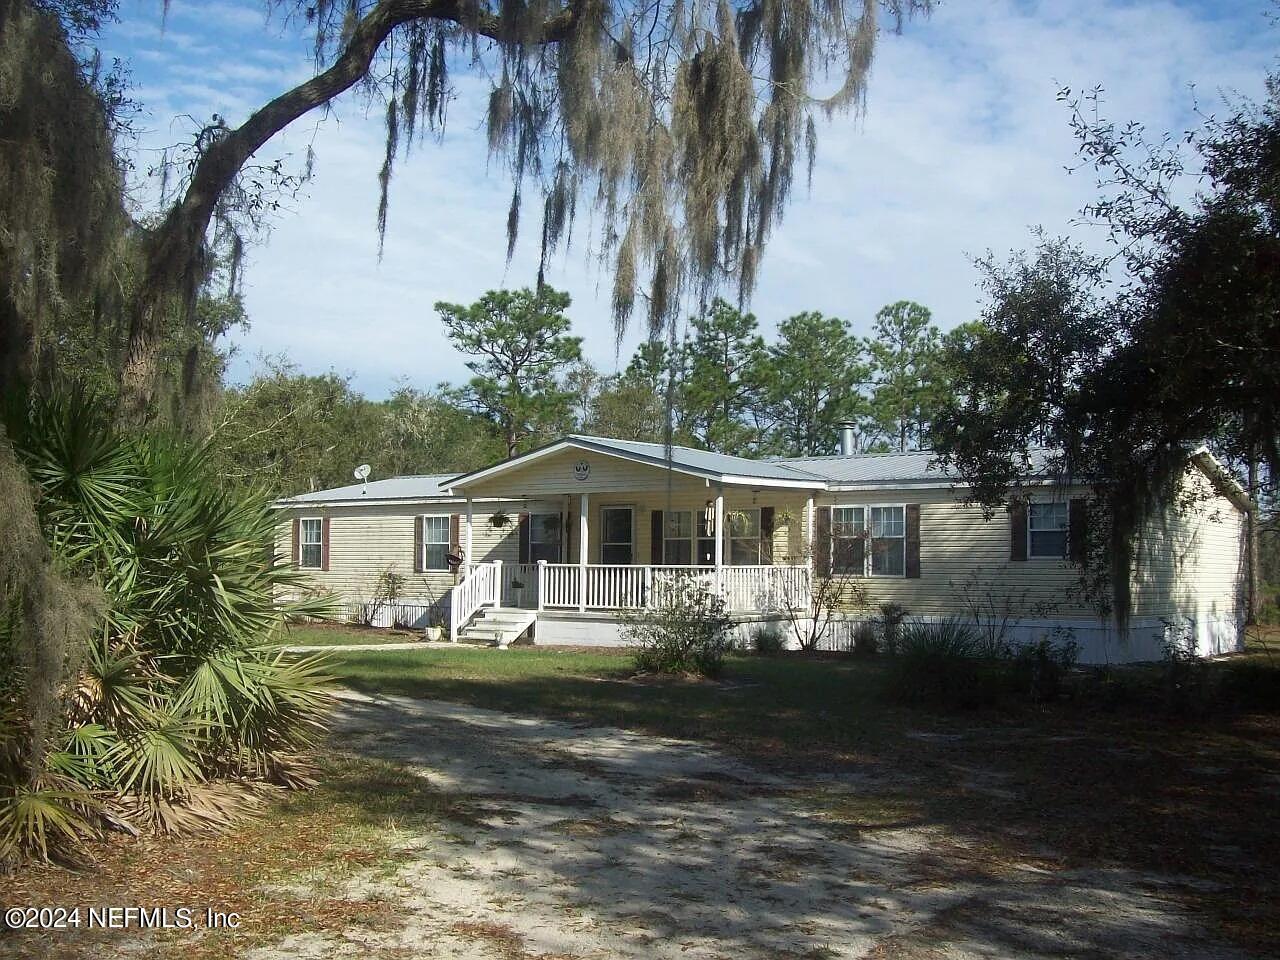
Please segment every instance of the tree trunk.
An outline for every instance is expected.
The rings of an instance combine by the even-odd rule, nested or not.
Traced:
[[[207,275],[205,237],[219,201],[249,159],[277,133],[304,114],[335,99],[366,75],[379,48],[396,27],[414,20],[438,20],[462,24],[482,36],[502,42],[510,40],[499,17],[479,11],[462,0],[382,0],[359,21],[334,65],[265,104],[238,128],[229,130],[212,142],[193,168],[187,190],[149,241],[143,285],[130,319],[130,340],[122,372],[122,418],[135,422],[147,419],[154,396],[159,335],[166,313],[176,310],[189,322],[197,290]],[[552,43],[566,38],[575,27],[581,4],[572,3],[545,21],[534,43]]]

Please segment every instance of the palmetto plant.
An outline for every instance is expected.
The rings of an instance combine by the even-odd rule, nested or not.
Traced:
[[[221,823],[258,796],[267,784],[295,785],[306,778],[299,756],[319,731],[326,709],[325,679],[320,661],[288,657],[281,648],[281,628],[290,616],[326,613],[321,600],[282,601],[283,594],[298,594],[300,574],[274,557],[274,521],[266,497],[226,492],[201,447],[174,437],[122,435],[87,394],[72,388],[9,417],[8,437],[36,488],[40,529],[67,576],[96,585],[104,600],[92,637],[77,654],[77,665],[57,692],[57,717],[42,742],[34,742],[23,709],[22,687],[34,679],[15,668],[0,686],[0,860],[29,852],[44,857],[88,831],[103,819],[168,830]],[[15,648],[22,609],[0,618],[0,647],[15,666],[24,660]]]

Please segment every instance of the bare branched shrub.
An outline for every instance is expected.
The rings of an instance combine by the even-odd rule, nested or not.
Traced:
[[[836,632],[847,619],[847,612],[867,606],[866,590],[856,578],[848,574],[833,573],[825,577],[813,576],[810,580],[808,594],[799,591],[791,581],[784,579],[782,583],[780,611],[787,624],[787,632],[803,652],[814,652],[834,639]]]

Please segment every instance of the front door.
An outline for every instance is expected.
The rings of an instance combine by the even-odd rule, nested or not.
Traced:
[[[601,511],[602,530],[601,545],[601,563],[608,565],[631,565],[633,561],[634,545],[634,535],[633,512],[631,507],[603,507]]]

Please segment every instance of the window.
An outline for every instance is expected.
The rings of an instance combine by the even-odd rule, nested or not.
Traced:
[[[423,533],[422,539],[423,549],[423,558],[422,567],[424,571],[441,570],[449,570],[447,559],[450,547],[450,517],[446,515],[429,515],[422,517]]]
[[[1067,556],[1069,520],[1068,507],[1066,502],[1040,503],[1028,503],[1027,515],[1028,523],[1028,558],[1063,558]]]
[[[715,531],[707,522],[706,511],[665,511],[663,522],[663,564],[712,566],[715,561]],[[732,565],[759,565],[762,561],[762,542],[761,513],[759,508],[745,508],[726,512],[725,522],[726,528],[725,563]]]
[[[697,533],[695,563],[704,566],[714,565],[715,559],[715,541],[714,530],[708,522],[707,510],[698,510],[696,514],[696,529]]]
[[[603,532],[602,537],[601,558],[603,564],[631,565],[632,560],[633,541],[632,534],[632,511],[630,507],[607,507],[602,509],[601,514]]]
[[[299,560],[301,568],[320,569],[323,564],[323,519],[302,519],[300,523],[300,551]]]
[[[871,575],[876,576],[905,576],[905,508],[901,506],[869,507],[869,527],[871,550]]]
[[[663,516],[663,540],[662,559],[664,564],[675,565],[690,565],[692,561],[692,535],[693,527],[691,511],[666,511]]]
[[[832,572],[838,574],[850,574],[861,576],[865,574],[865,509],[861,507],[835,507],[832,511],[831,533],[832,537]]]
[[[900,505],[888,506],[838,506],[832,508],[831,528],[832,550],[831,567],[832,573],[859,576],[905,576],[906,540],[905,506]]]
[[[727,563],[734,565],[759,565],[761,561],[761,514],[758,508],[733,510],[726,517],[728,548]]]
[[[559,563],[561,559],[561,546],[562,526],[560,514],[531,514],[529,520],[529,563],[535,563],[543,559],[549,563]]]

